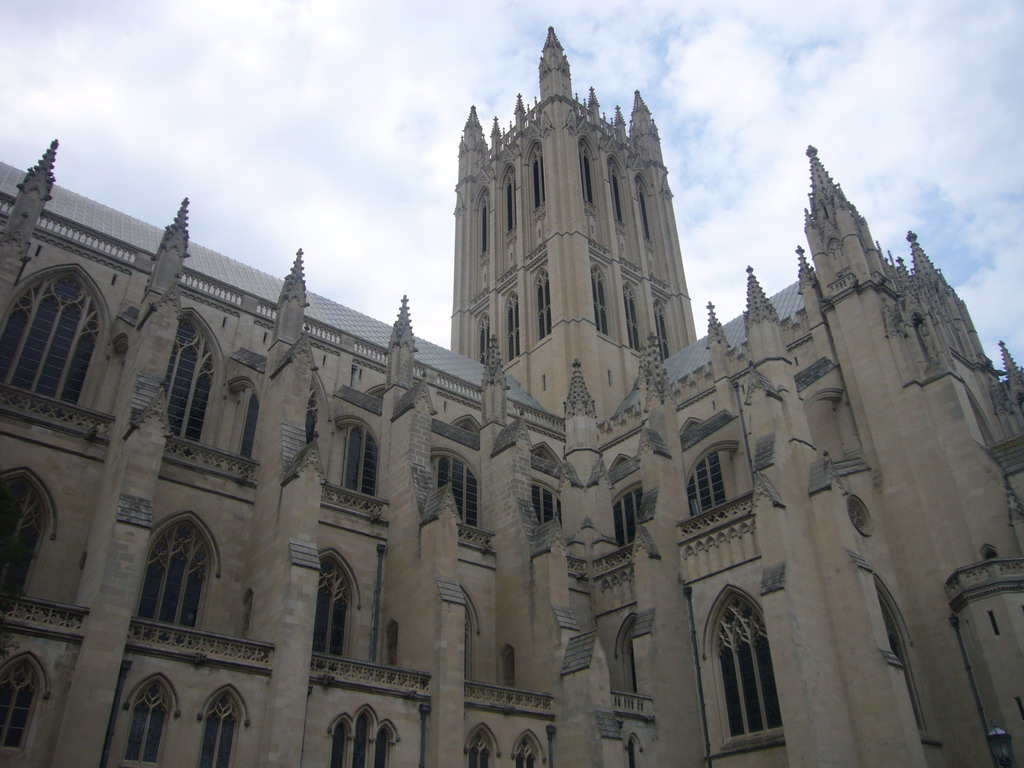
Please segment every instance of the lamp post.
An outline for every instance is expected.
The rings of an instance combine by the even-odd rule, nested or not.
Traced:
[[[988,732],[986,736],[991,754],[995,765],[1001,768],[1008,768],[1014,764],[1014,759],[1011,734],[993,724],[992,729]]]

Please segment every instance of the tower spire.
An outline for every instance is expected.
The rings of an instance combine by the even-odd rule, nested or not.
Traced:
[[[541,100],[543,101],[551,97],[560,96],[568,99],[572,98],[570,69],[568,60],[556,35],[553,27],[549,27],[548,34],[543,49],[539,65]]]
[[[58,140],[54,139],[35,166],[29,169],[23,181],[17,185],[18,189],[27,194],[37,194],[42,201],[47,201],[51,199],[50,193],[55,182],[54,172],[56,152],[59,145]]]
[[[414,376],[414,354],[416,350],[412,328],[407,296],[403,295],[398,316],[393,326],[389,347],[387,379],[387,387],[397,384],[406,388],[411,388]]]
[[[709,301],[707,307],[709,316],[708,323],[708,337],[707,348],[711,348],[716,345],[728,346],[728,342],[724,331],[724,327],[717,317],[714,304]]]
[[[908,231],[906,238],[911,247],[912,261],[912,267],[916,276],[939,276],[939,272],[918,242],[918,235],[912,231]]]
[[[504,424],[507,420],[507,394],[508,386],[502,363],[499,343],[496,335],[491,335],[488,340],[487,348],[485,354],[482,382],[482,417],[485,424],[492,421]]]
[[[572,363],[573,368],[567,397],[564,402],[565,418],[576,416],[586,416],[596,418],[595,402],[588,390],[583,377],[580,360],[576,359]]]
[[[587,105],[589,111],[591,115],[596,121],[600,116],[600,104],[596,95],[595,89],[591,86],[589,89],[589,93]]]

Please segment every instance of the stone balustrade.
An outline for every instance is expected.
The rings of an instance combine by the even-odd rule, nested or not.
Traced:
[[[256,470],[259,465],[256,461],[211,447],[174,437],[168,437],[165,446],[164,457],[177,459],[234,476],[244,481],[251,482],[255,480]]]
[[[679,523],[680,535],[683,540],[702,533],[709,529],[724,523],[752,513],[753,509],[753,493],[748,493],[709,510],[698,515],[685,519]]]
[[[634,693],[612,691],[613,707],[617,714],[628,717],[641,718],[649,721],[654,719],[654,706],[652,697]]]
[[[0,384],[0,408],[15,410],[31,417],[37,417],[43,421],[55,422],[87,435],[99,435],[106,436],[113,420],[111,416],[45,397],[9,386]]]
[[[352,686],[375,689],[388,694],[416,695],[424,696],[429,693],[430,683],[430,674],[425,672],[394,667],[322,654],[313,654],[310,666],[310,677],[313,682],[330,685]]]
[[[245,667],[269,674],[273,648],[272,644],[254,641],[205,631],[138,618],[134,618],[130,623],[127,642],[134,650],[152,651],[185,659],[197,664],[209,663]]]
[[[31,634],[80,641],[83,623],[88,612],[88,608],[35,598],[23,597],[19,599],[8,598],[0,602],[0,613],[3,617],[4,629],[24,634]]]
[[[593,564],[595,576],[599,576],[624,566],[633,562],[633,545],[629,543],[607,554],[595,559]]]
[[[553,713],[553,698],[550,694],[494,685],[478,682],[465,682],[465,704],[488,708],[497,709],[508,712],[543,713]]]
[[[323,483],[321,494],[321,503],[326,505],[339,507],[345,510],[368,516],[372,521],[380,520],[387,505],[385,500],[370,496],[328,483]]]
[[[459,522],[458,525],[458,536],[460,544],[466,544],[479,549],[485,552],[493,552],[493,547],[492,542],[494,534],[485,530]]]

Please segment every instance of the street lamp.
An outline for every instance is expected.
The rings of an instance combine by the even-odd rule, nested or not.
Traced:
[[[1007,768],[1013,765],[1014,760],[1011,734],[993,724],[992,730],[986,736],[992,757],[996,765],[1002,768]]]

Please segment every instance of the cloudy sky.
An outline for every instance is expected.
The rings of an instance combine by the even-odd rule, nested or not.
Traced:
[[[574,88],[583,95],[592,84],[609,115],[619,103],[628,114],[634,89],[640,89],[660,128],[699,333],[703,333],[707,300],[715,301],[722,319],[742,312],[747,263],[772,293],[796,279],[794,248],[800,243],[809,177],[804,149],[812,143],[886,249],[907,256],[906,230],[916,230],[923,246],[968,303],[989,355],[998,362],[996,339],[1005,339],[1024,363],[1022,248],[1024,241],[1024,5],[1017,0],[894,0],[595,2],[536,0],[425,3],[408,0],[124,0],[8,0],[4,5],[5,71],[0,96],[0,161],[30,167],[52,138],[60,138],[57,183],[151,223],[167,224],[183,196],[190,195],[192,240],[283,277],[298,246],[305,248],[309,288],[390,323],[403,293],[409,293],[416,334],[447,346],[450,326],[457,147],[469,107],[475,103],[485,127],[495,114],[507,126],[518,92],[530,103],[538,92],[537,63],[548,25],[554,26],[571,62]]]

